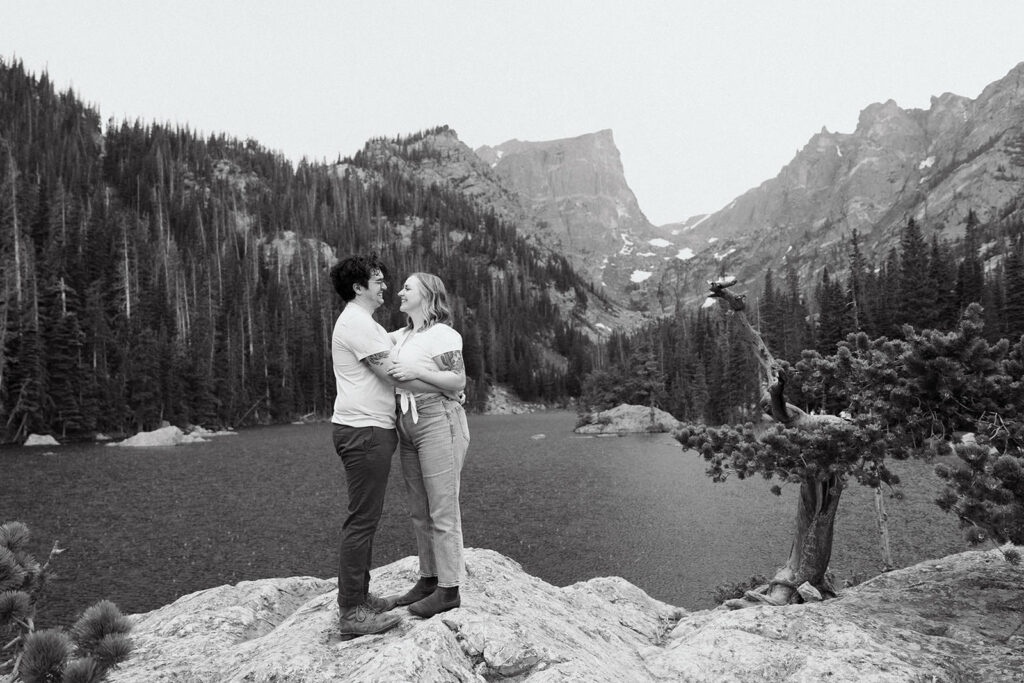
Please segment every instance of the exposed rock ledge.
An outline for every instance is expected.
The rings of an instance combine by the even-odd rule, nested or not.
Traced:
[[[133,616],[136,652],[109,677],[112,682],[318,681],[587,681],[616,683],[646,681],[1020,681],[1024,665],[1024,569],[1008,564],[996,550],[967,552],[878,576],[827,602],[729,611],[723,608],[690,612],[659,602],[621,578],[597,578],[559,589],[525,573],[517,563],[493,551],[469,548],[462,607],[425,621],[405,613],[404,622],[388,633],[341,642],[335,637],[338,614],[334,581],[301,577],[244,582],[194,593],[150,613]],[[416,559],[409,557],[373,571],[373,589],[384,594],[403,590],[415,579]]]
[[[499,385],[492,385],[489,389],[484,408],[482,412],[487,415],[510,414],[516,415],[535,412],[546,409],[543,404],[526,402],[521,400],[507,388]]]
[[[605,411],[590,413],[585,417],[586,423],[577,427],[574,431],[580,434],[605,435],[616,435],[636,433],[670,432],[680,427],[680,422],[670,414],[657,408],[626,404],[621,404],[616,407]]]

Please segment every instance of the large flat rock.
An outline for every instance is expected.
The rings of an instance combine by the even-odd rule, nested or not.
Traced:
[[[1024,681],[1024,569],[1007,562],[997,550],[967,552],[882,575],[821,604],[689,612],[658,601],[619,577],[596,578],[559,589],[524,572],[516,562],[491,550],[467,549],[468,576],[460,608],[425,621],[402,611],[404,622],[388,633],[339,642],[335,581],[308,577],[270,579],[223,586],[191,594],[153,612],[133,616],[136,653],[108,678],[113,682],[320,681],[578,681],[620,683],[627,681]],[[416,558],[409,557],[373,571],[373,590],[385,594],[405,590],[416,578]]]

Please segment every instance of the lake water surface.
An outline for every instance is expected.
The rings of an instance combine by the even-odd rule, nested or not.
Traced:
[[[55,539],[69,549],[53,561],[59,577],[48,588],[40,616],[42,625],[67,624],[96,599],[110,598],[128,613],[149,611],[193,591],[243,580],[292,575],[336,576],[338,532],[346,503],[343,470],[332,448],[329,423],[254,428],[199,444],[143,449],[81,445],[0,449],[0,522],[18,519],[33,531],[33,551],[42,560]],[[466,546],[492,548],[520,562],[526,571],[558,586],[597,576],[620,575],[658,599],[691,609],[713,606],[714,586],[772,572],[788,557],[798,488],[785,486],[781,497],[772,496],[764,479],[714,483],[704,475],[705,463],[666,434],[589,439],[571,433],[577,417],[568,411],[514,416],[469,416],[472,440],[463,476],[463,515]],[[929,464],[896,463],[904,481],[902,501],[887,497],[894,560],[901,566],[963,549],[954,519],[932,504],[938,484]],[[837,580],[875,575],[881,564],[871,492],[853,484],[839,505],[832,568]],[[396,458],[375,550],[375,567],[415,553]]]

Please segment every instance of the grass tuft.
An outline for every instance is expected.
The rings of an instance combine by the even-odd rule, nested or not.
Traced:
[[[13,590],[22,588],[24,582],[27,575],[25,568],[21,566],[13,552],[4,546],[0,546],[0,591]]]
[[[72,635],[76,643],[81,650],[91,655],[96,654],[107,636],[127,634],[131,629],[131,621],[123,615],[114,603],[108,600],[101,600],[88,608],[72,627]]]
[[[106,635],[101,639],[92,653],[92,657],[104,669],[112,667],[128,658],[133,648],[133,644],[130,638],[122,633],[112,633]]]
[[[24,683],[54,683],[61,680],[65,667],[73,649],[72,640],[64,633],[54,628],[30,633],[26,637],[19,672]]]
[[[89,658],[83,658],[70,661],[65,669],[61,683],[97,683],[103,678],[104,672],[102,668],[98,666],[96,662]]]
[[[0,546],[5,547],[13,552],[24,549],[27,545],[30,538],[30,533],[28,527],[24,523],[17,521],[8,521],[0,526]]]
[[[23,591],[5,591],[0,593],[0,627],[6,627],[17,621],[23,621],[29,617],[31,613],[31,599],[29,594]]]

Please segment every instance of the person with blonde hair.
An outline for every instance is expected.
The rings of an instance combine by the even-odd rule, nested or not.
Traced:
[[[462,336],[451,326],[452,318],[443,281],[435,275],[417,272],[408,277],[399,293],[400,310],[407,315],[408,325],[391,333],[394,346],[391,352],[389,374],[400,382],[419,380],[438,388],[433,392],[397,388],[399,449],[401,466],[407,493],[407,501],[417,543],[419,559],[419,580],[406,594],[389,598],[396,606],[408,605],[412,615],[428,618],[461,605],[459,587],[464,575],[462,523],[459,500],[461,472],[470,441],[467,419],[461,402],[450,397],[464,389],[466,380],[462,351]]]

